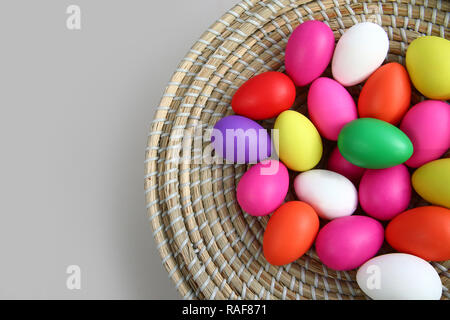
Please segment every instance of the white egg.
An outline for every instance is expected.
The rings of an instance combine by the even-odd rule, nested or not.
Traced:
[[[418,257],[409,254],[399,253],[393,253],[389,254],[381,255],[371,259],[362,265],[357,272],[356,278],[359,286],[363,292],[373,299],[378,300],[436,300],[440,299],[442,292],[442,284],[439,276],[435,269],[426,261]]]
[[[295,191],[298,198],[312,206],[320,217],[330,220],[336,218],[350,215],[356,210],[358,202],[357,190],[350,180],[342,175],[332,171],[320,169],[315,169],[301,173],[295,178],[294,185]]]
[[[363,22],[353,26],[345,32],[339,40],[336,46],[332,61],[332,73],[334,78],[344,86],[351,86],[360,83],[369,77],[383,62],[387,54],[389,47],[389,39],[382,27],[374,23],[368,22]]]

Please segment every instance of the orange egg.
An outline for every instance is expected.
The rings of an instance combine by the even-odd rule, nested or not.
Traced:
[[[393,62],[382,66],[372,74],[364,85],[360,94],[358,102],[358,112],[360,117],[365,117],[376,118],[394,124],[398,124],[406,112],[410,105],[411,93],[411,86],[408,74],[405,68],[398,63]]]
[[[434,206],[425,206],[408,210],[395,217],[388,225],[385,232],[385,237],[387,241],[392,247],[398,251],[415,255],[429,261],[442,261],[450,259],[450,210],[442,207]]]
[[[266,227],[263,240],[263,250],[266,260],[273,265],[284,265],[292,262],[299,258],[311,247],[319,229],[319,220],[318,216],[312,207],[305,202],[297,201],[291,201],[285,203],[276,210],[270,218]]]

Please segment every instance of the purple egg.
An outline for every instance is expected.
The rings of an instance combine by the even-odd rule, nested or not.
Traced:
[[[266,129],[254,121],[245,117],[236,115],[230,115],[219,120],[214,127],[211,138],[212,145],[215,150],[217,155],[225,159],[229,162],[236,163],[256,163],[270,157],[272,148],[270,136]]]

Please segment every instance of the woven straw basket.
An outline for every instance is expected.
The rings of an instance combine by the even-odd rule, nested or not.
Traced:
[[[167,86],[151,126],[146,153],[145,191],[148,214],[163,264],[184,299],[367,299],[355,281],[355,271],[340,272],[329,269],[320,262],[313,247],[301,258],[287,266],[277,267],[267,263],[262,253],[262,237],[269,216],[255,217],[244,214],[237,203],[235,192],[238,181],[247,169],[247,165],[214,164],[197,161],[185,162],[175,161],[188,128],[200,127],[204,129],[212,128],[219,119],[232,113],[230,102],[235,91],[244,82],[256,74],[270,70],[284,71],[284,50],[289,36],[295,27],[304,21],[313,19],[323,21],[331,27],[337,40],[349,28],[358,22],[371,21],[382,25],[390,38],[390,49],[387,60],[404,63],[405,52],[410,42],[422,35],[432,35],[449,38],[450,2],[445,0],[353,1],[349,0],[295,1],[280,0],[266,1],[245,0],[236,5],[212,25],[193,46],[179,65]],[[443,299],[450,298],[449,261],[432,264],[440,274],[443,285]],[[292,109],[305,113],[306,88],[297,88],[297,99]],[[324,140],[324,157],[318,166],[323,168],[330,151],[336,144]],[[202,148],[208,147],[206,143],[200,148],[191,147],[192,159],[198,158]],[[417,195],[413,195],[411,207],[425,204]],[[412,99],[413,105],[424,98],[414,89]],[[361,86],[356,86],[348,89],[354,97],[358,96]],[[273,120],[261,122],[267,128],[273,127]],[[285,200],[295,200],[291,191]],[[381,252],[390,252],[386,244]],[[328,69],[324,75],[331,76]],[[297,173],[291,172],[291,179]]]

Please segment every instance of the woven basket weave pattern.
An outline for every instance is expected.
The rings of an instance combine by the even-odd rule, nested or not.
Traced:
[[[262,1],[246,0],[233,7],[206,31],[182,60],[167,86],[151,126],[146,153],[145,193],[148,213],[155,239],[165,267],[184,299],[367,299],[355,282],[355,271],[340,272],[329,269],[321,263],[313,248],[298,260],[286,266],[278,267],[268,264],[262,255],[262,237],[268,217],[253,217],[242,212],[236,201],[235,192],[238,181],[247,169],[245,165],[196,163],[178,163],[173,160],[178,154],[186,129],[201,125],[211,129],[219,119],[232,113],[230,102],[235,91],[244,82],[256,74],[270,70],[284,71],[284,51],[289,35],[298,24],[311,19],[324,21],[331,27],[337,40],[350,27],[359,22],[371,21],[382,25],[390,38],[390,48],[387,60],[403,63],[406,50],[410,42],[422,35],[435,35],[449,39],[450,2],[446,1],[388,1],[372,2],[332,0],[314,1]],[[432,263],[440,275],[443,283],[443,299],[450,298],[449,262]],[[292,109],[305,113],[307,88],[298,88],[296,101]],[[334,144],[326,141],[324,156],[318,167],[323,167],[326,159]],[[412,104],[424,98],[414,89]],[[354,97],[359,94],[360,86],[348,89]],[[273,120],[261,122],[267,128],[273,127]],[[413,205],[424,203],[415,194]],[[192,157],[199,156],[199,151],[192,147]],[[289,193],[286,200],[294,200],[294,195]],[[325,75],[331,76],[328,69]]]

